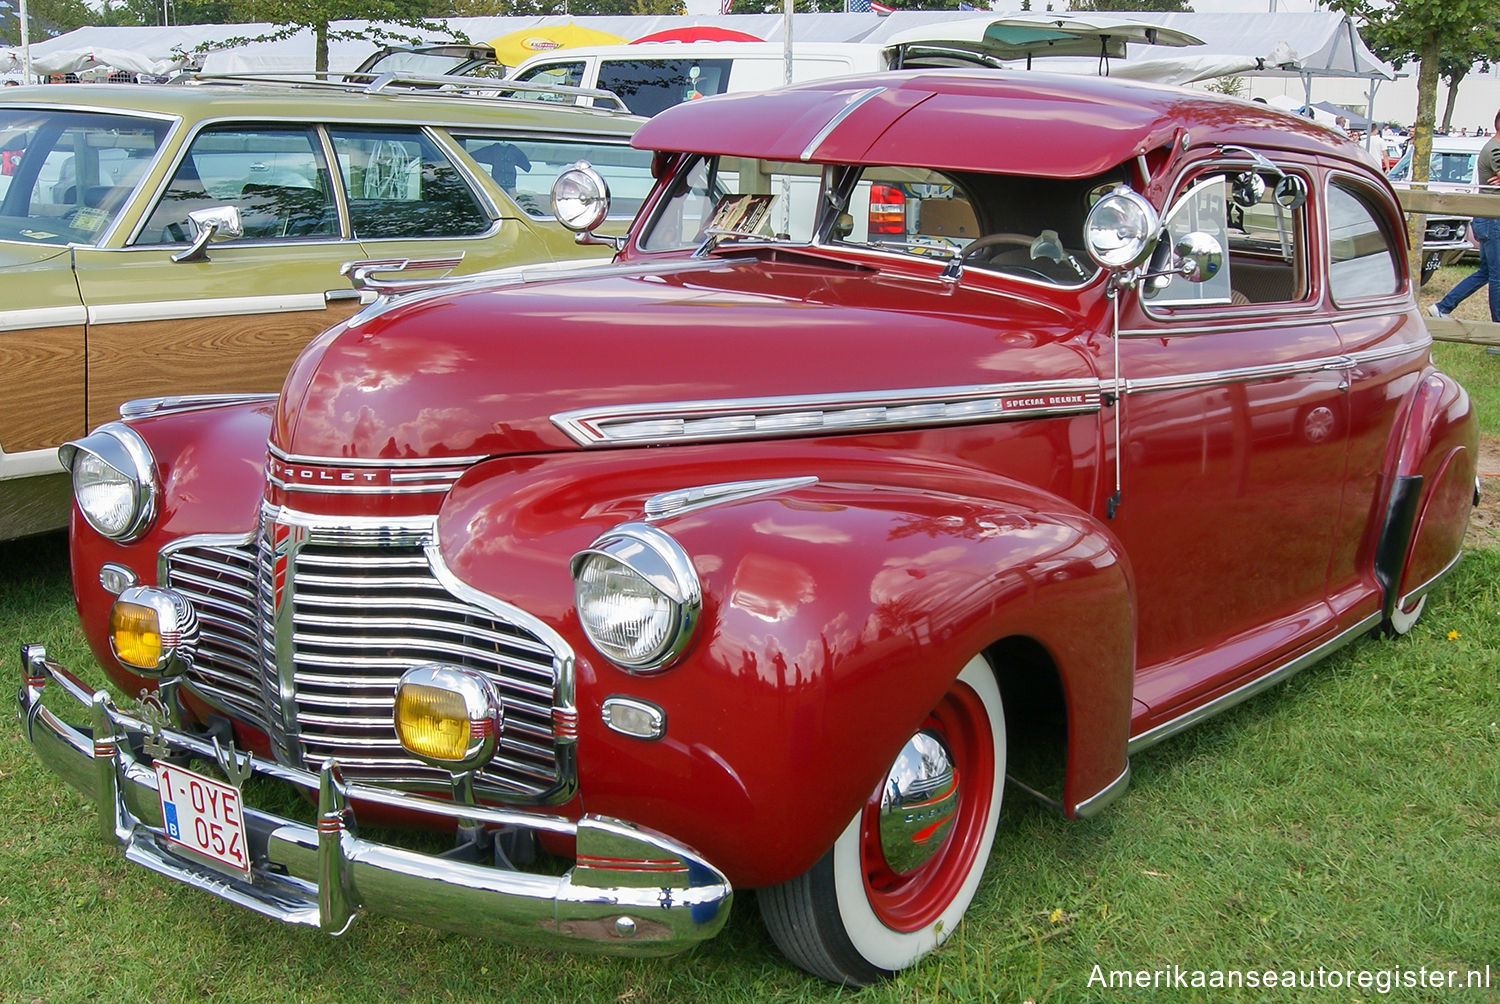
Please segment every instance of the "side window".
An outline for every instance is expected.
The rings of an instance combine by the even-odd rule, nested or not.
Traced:
[[[649,117],[677,104],[724,92],[728,86],[733,61],[729,59],[700,59],[673,58],[669,59],[630,59],[606,60],[601,63],[597,87],[615,93],[633,113]]]
[[[1336,302],[1395,293],[1401,288],[1400,269],[1392,238],[1382,221],[1384,217],[1373,206],[1368,195],[1336,179],[1330,184],[1328,201],[1330,266],[1330,290]]]
[[[208,207],[233,206],[239,210],[244,228],[243,240],[325,240],[338,235],[338,221],[327,170],[313,127],[236,126],[206,129],[195,137],[137,239],[138,244],[179,243],[193,239],[188,213]]]
[[[611,193],[610,214],[611,219],[631,219],[637,212],[653,184],[651,170],[652,152],[631,147],[625,142],[611,143],[598,140],[473,133],[453,135],[464,149],[518,205],[529,217],[552,220],[551,187],[558,174],[580,160],[588,162],[606,179]]]
[[[492,222],[459,170],[420,129],[391,128],[356,129],[347,127],[330,129],[341,175],[348,195],[351,222],[355,239],[452,237],[478,235],[488,231]]]
[[[1274,195],[1280,174],[1237,168],[1209,170],[1195,177],[1177,197],[1164,222],[1165,235],[1150,271],[1164,268],[1167,254],[1183,236],[1198,231],[1217,239],[1224,253],[1220,271],[1206,282],[1194,283],[1180,277],[1163,277],[1147,280],[1143,293],[1149,304],[1163,306],[1246,304],[1292,302],[1305,298],[1308,292],[1307,207],[1303,200],[1290,208],[1279,203]]]
[[[550,85],[581,86],[585,71],[585,64],[581,60],[541,64],[514,78],[516,81]],[[518,91],[508,95],[519,99],[571,103],[572,99],[562,95],[539,92]]]

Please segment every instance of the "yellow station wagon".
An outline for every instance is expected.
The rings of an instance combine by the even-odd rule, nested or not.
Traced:
[[[608,254],[607,246],[580,247],[552,216],[549,195],[556,174],[581,159],[592,163],[615,189],[620,233],[650,183],[650,154],[628,146],[639,120],[623,112],[497,97],[469,84],[384,78],[368,84],[238,78],[176,86],[71,84],[7,89],[0,97],[0,360],[6,393],[0,394],[0,540],[63,526],[69,492],[55,448],[116,416],[121,403],[142,398],[277,390],[294,356],[313,336],[356,310],[362,294],[340,271],[350,260],[458,258],[454,274]]]

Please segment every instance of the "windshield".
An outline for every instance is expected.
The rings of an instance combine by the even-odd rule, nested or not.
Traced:
[[[679,174],[641,235],[639,245],[645,251],[667,251],[751,240],[829,244],[929,260],[962,260],[963,266],[1056,285],[1080,285],[1098,270],[1082,249],[1083,221],[1098,192],[1123,177],[1123,171],[1090,179],[1068,180],[972,173],[947,173],[921,168],[872,165],[829,166],[734,157],[698,156]]]
[[[160,145],[170,123],[120,115],[45,109],[0,108],[0,231],[0,239],[47,244],[94,243],[111,227]]]
[[[1475,172],[1478,151],[1442,151],[1434,149],[1431,154],[1429,181],[1469,184],[1476,184]],[[1398,181],[1409,181],[1411,173],[1412,152],[1409,146],[1399,161],[1390,169],[1389,178]]]

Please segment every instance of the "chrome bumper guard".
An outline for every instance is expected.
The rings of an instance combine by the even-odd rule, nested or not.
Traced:
[[[219,760],[212,742],[119,710],[104,691],[93,692],[67,670],[47,658],[42,645],[21,646],[20,719],[39,760],[97,803],[102,837],[123,846],[128,860],[283,922],[317,927],[333,935],[344,933],[361,910],[435,928],[546,947],[642,956],[675,954],[719,933],[729,914],[733,891],[725,877],[693,852],[656,833],[613,818],[586,815],[579,820],[453,803],[344,781],[334,761],[317,774],[240,753],[235,764],[318,793],[316,826],[245,808],[244,817],[254,862],[248,880],[192,860],[171,849],[163,830],[156,776],[149,757],[132,752],[144,741],[211,761]],[[563,876],[537,874],[448,859],[358,838],[350,800],[388,806],[433,818],[549,832],[576,837],[576,864]],[[91,730],[76,729],[41,704],[49,680],[93,717]]]

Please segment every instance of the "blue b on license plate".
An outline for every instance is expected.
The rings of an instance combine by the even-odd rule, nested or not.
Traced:
[[[154,766],[157,778],[165,833],[169,840],[207,859],[212,863],[248,876],[250,864],[239,791],[231,786],[176,766],[157,762]]]

